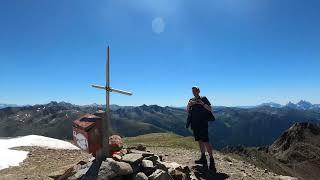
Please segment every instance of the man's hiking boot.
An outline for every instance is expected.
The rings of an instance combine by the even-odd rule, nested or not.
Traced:
[[[215,173],[216,173],[216,171],[215,162],[213,158],[210,158],[210,161],[209,170]]]
[[[202,155],[200,159],[199,160],[195,160],[195,163],[198,164],[203,164],[207,165],[207,160],[205,155]]]

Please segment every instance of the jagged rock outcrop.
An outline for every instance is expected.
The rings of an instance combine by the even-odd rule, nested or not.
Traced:
[[[318,124],[305,122],[303,123],[296,123],[281,135],[270,147],[270,152],[276,155],[279,155],[293,148],[298,145],[304,145],[315,146],[315,148],[319,148],[320,146],[320,124]]]
[[[296,123],[290,128],[286,131],[271,145],[269,149],[271,154],[275,157],[281,162],[285,164],[289,167],[293,169],[296,173],[307,179],[317,179],[320,175],[320,124],[310,123],[307,122],[303,123]]]

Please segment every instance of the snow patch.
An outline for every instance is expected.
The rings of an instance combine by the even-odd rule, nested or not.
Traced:
[[[0,165],[0,170],[7,168],[11,166],[19,166],[19,162],[20,163],[25,159],[27,158],[28,153],[27,151],[23,151],[7,149],[1,149],[0,147],[0,160],[1,158]]]
[[[79,148],[72,144],[68,142],[52,138],[42,136],[34,135],[30,135],[26,136],[8,139],[0,139],[0,170],[3,169],[7,168],[11,166],[18,166],[23,160],[27,158],[28,153],[27,151],[13,150],[9,148],[24,146],[35,146],[54,149],[65,149],[78,150]]]

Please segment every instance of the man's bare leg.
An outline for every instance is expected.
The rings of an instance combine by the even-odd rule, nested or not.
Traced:
[[[204,142],[204,145],[210,157],[210,164],[209,169],[215,172],[216,172],[216,169],[214,160],[212,150],[212,145],[208,142]]]
[[[211,159],[212,158],[213,158],[212,150],[213,152],[212,145],[211,144],[207,142],[203,142],[204,146],[205,146],[206,150],[208,153]]]
[[[201,155],[200,159],[195,161],[195,163],[200,164],[205,164],[205,165],[207,164],[207,160],[205,154],[206,149],[205,146],[204,142],[200,141],[198,141],[201,154]]]
[[[199,140],[198,143],[199,143],[199,147],[201,152],[201,154],[205,154],[206,148],[204,142],[203,142]]]

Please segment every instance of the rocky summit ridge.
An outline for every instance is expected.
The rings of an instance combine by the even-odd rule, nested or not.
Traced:
[[[223,154],[218,151],[214,151],[215,164],[217,169],[217,173],[210,172],[205,165],[195,164],[194,160],[200,156],[199,152],[191,138],[182,137],[173,134],[157,133],[128,138],[124,138],[124,142],[114,141],[112,147],[115,151],[113,152],[111,157],[99,164],[90,154],[80,150],[64,150],[48,149],[37,147],[24,147],[21,149],[30,152],[27,159],[18,166],[11,167],[0,171],[0,179],[30,179],[34,180],[59,179],[98,179],[133,180],[146,179],[165,180],[170,179],[177,180],[201,179],[199,180],[212,179],[233,179],[237,180],[246,179],[250,180],[261,179],[269,180],[276,179],[281,179],[294,180],[295,178],[278,174],[269,169],[258,167],[246,161],[240,160],[227,155]],[[187,146],[184,144],[191,144]]]
[[[137,148],[127,150],[127,153],[121,156],[115,156],[112,158],[108,158],[100,163],[93,158],[86,161],[82,161],[68,169],[62,174],[58,176],[51,176],[52,178],[61,180],[66,179],[74,180],[79,179],[116,180],[197,180],[206,180],[215,179],[219,180],[226,179],[234,179],[238,180],[242,179],[255,180],[253,179],[278,180],[297,180],[294,177],[278,175],[266,169],[261,169],[244,161],[240,161],[216,152],[214,156],[216,160],[216,164],[218,172],[214,173],[207,169],[206,165],[193,164],[194,157],[188,156],[195,153],[187,150],[182,150],[184,155],[181,155],[178,149],[162,148],[158,148],[154,151],[146,151],[136,150],[140,148]],[[159,154],[165,153],[167,154],[164,156]],[[161,153],[156,155],[154,152]],[[172,161],[179,159],[178,162]]]

